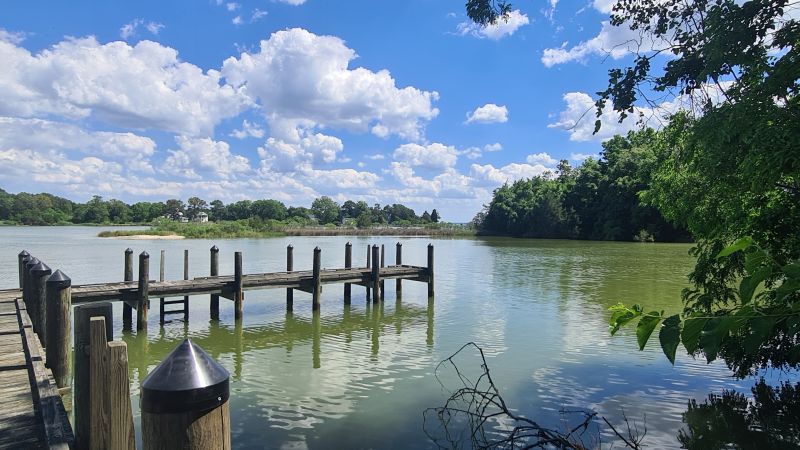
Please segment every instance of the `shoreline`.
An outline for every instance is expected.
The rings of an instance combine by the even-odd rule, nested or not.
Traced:
[[[101,236],[99,237],[106,238],[125,240],[181,240],[186,238],[185,236],[175,235],[159,235],[137,234],[132,235],[122,236]]]

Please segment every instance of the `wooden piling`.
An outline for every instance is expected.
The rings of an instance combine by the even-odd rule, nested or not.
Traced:
[[[184,280],[189,280],[189,252],[187,248],[184,251]],[[188,322],[189,316],[189,296],[184,296],[183,302],[184,314],[184,320]]]
[[[321,250],[319,247],[315,247],[313,255],[312,287],[312,310],[320,310],[321,283],[321,279],[320,275],[321,271]]]
[[[377,245],[373,245],[372,250],[372,262],[373,262],[371,274],[372,282],[372,299],[373,303],[378,303],[380,298],[380,273],[379,271],[380,267],[378,263],[380,250]]]
[[[162,249],[160,252],[159,277],[159,281],[161,282],[165,281],[165,250]],[[161,324],[164,324],[165,320],[165,298],[161,297],[159,300],[159,319]]]
[[[240,320],[243,316],[243,302],[244,296],[242,288],[243,272],[242,252],[235,252],[234,271],[234,296],[235,320]]]
[[[42,262],[32,267],[30,271],[31,277],[32,309],[28,310],[31,317],[34,331],[39,337],[40,341],[46,343],[46,282],[53,271],[45,264]]]
[[[286,268],[287,272],[293,271],[293,247],[290,243],[287,247],[286,262]],[[286,311],[293,311],[293,288],[286,288]]]
[[[144,250],[139,256],[138,290],[137,291],[137,331],[146,331],[147,327],[149,302],[149,254]]]
[[[187,339],[182,343],[142,381],[140,401],[143,449],[148,450],[160,449],[231,450],[231,430],[229,404],[230,374],[201,348]]]
[[[18,255],[19,277],[19,286],[21,290],[23,287],[23,275],[25,262],[25,258],[31,256],[26,250],[22,250]]]
[[[385,245],[381,243],[380,263],[380,267],[383,268],[385,267]],[[380,299],[383,300],[385,295],[385,280],[381,279],[380,284]]]
[[[79,450],[90,449],[91,424],[90,393],[92,384],[91,380],[89,356],[90,340],[90,318],[95,317],[105,317],[106,338],[111,341],[112,335],[112,304],[108,302],[102,302],[75,306],[74,355],[73,408],[74,414],[75,448]]]
[[[400,266],[402,265],[402,245],[399,241],[396,244],[396,260],[395,265]],[[399,297],[402,291],[402,281],[399,277],[396,281],[396,293]]]
[[[428,283],[428,296],[430,297],[434,296],[434,245],[429,243],[427,249],[427,261]]]
[[[210,276],[219,276],[219,248],[215,245],[210,248]],[[210,316],[211,320],[219,320],[219,295],[211,294],[210,299]]]
[[[366,265],[367,269],[371,267],[371,247],[368,243],[367,248]],[[369,284],[368,282],[366,287],[365,285],[366,297],[366,298],[369,303],[370,297],[370,289]]]
[[[90,390],[90,448],[94,450],[135,450],[135,441],[129,391],[127,361],[127,345],[123,342],[109,342],[106,332],[107,327],[105,317],[90,317],[90,331],[89,360],[91,385]]]
[[[61,388],[69,385],[71,352],[70,339],[72,322],[71,311],[71,279],[64,274],[59,269],[47,279],[46,290],[46,324],[47,328],[46,335],[46,365],[52,371],[57,387]]]
[[[133,251],[131,248],[127,248],[124,253],[124,282],[131,282],[134,280],[133,259]],[[130,331],[132,320],[132,306],[126,302],[123,302],[123,328]]]
[[[352,267],[352,243],[348,241],[345,246],[345,255],[344,266],[347,270]],[[351,283],[344,283],[344,304],[351,304]]]
[[[40,262],[38,258],[31,256],[25,264],[24,276],[23,299],[24,302],[31,318],[33,321],[33,309],[35,306],[33,305],[32,280],[31,268]]]

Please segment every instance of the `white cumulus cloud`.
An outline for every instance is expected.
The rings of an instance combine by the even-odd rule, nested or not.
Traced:
[[[508,110],[506,106],[498,105],[492,103],[488,103],[467,114],[467,123],[480,123],[484,124],[495,123],[503,123],[508,121]]]
[[[541,153],[532,154],[527,156],[526,161],[531,164],[537,165],[549,166],[553,166],[557,164],[558,160],[554,159],[552,156],[545,152],[539,152]]]
[[[438,110],[431,105],[439,97],[436,92],[423,91],[413,87],[398,88],[390,73],[385,70],[375,72],[359,67],[351,69],[350,64],[356,57],[355,51],[347,47],[340,38],[332,36],[319,36],[302,29],[296,28],[273,33],[268,40],[261,40],[259,52],[243,52],[239,58],[229,58],[224,62],[222,72],[228,82],[238,89],[244,89],[258,100],[275,137],[284,139],[297,134],[299,128],[327,127],[358,132],[368,132],[383,137],[393,134],[406,139],[417,140],[421,138],[424,123],[438,115]]]
[[[240,174],[252,171],[247,157],[232,154],[229,145],[223,141],[216,141],[209,138],[192,138],[184,136],[176,136],[175,140],[179,148],[175,150],[169,150],[169,155],[165,161],[162,170],[169,176],[177,175],[190,179],[202,179],[210,176],[214,178],[226,180],[235,178]]]
[[[466,21],[459,24],[457,28],[458,33],[462,35],[469,35],[480,38],[487,38],[493,40],[499,40],[507,36],[511,36],[522,26],[529,24],[529,20],[526,14],[521,13],[519,10],[514,10],[509,13],[507,17],[498,19],[496,23],[485,26],[481,26],[471,21]]]
[[[439,143],[434,143],[427,145],[422,145],[411,143],[404,144],[394,150],[393,158],[410,166],[415,166],[429,168],[446,168],[454,166],[456,164],[459,153],[454,146],[449,146]]]

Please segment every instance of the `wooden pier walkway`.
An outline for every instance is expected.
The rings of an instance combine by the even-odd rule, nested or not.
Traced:
[[[0,449],[11,449],[68,448],[72,441],[72,433],[66,412],[51,372],[46,368],[41,344],[37,336],[33,333],[29,317],[21,298],[21,290],[16,289],[0,291],[0,400]]]

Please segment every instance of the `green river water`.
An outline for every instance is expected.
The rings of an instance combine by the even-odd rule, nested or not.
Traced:
[[[232,436],[234,448],[433,448],[423,430],[423,410],[441,405],[456,384],[452,372],[441,372],[442,387],[434,375],[436,365],[471,340],[484,349],[496,385],[515,412],[559,428],[563,409],[589,408],[610,418],[614,424],[622,423],[622,412],[648,429],[645,443],[650,448],[678,448],[676,437],[687,402],[727,388],[747,390],[753,382],[733,380],[723,364],[695,360],[680,353],[672,367],[653,340],[644,351],[637,351],[633,328],[611,337],[607,329],[608,307],[618,302],[646,304],[649,309],[680,311],[679,295],[692,264],[688,245],[498,239],[469,239],[302,237],[255,239],[162,241],[103,239],[95,237],[102,227],[2,227],[0,233],[0,289],[17,286],[17,254],[22,248],[69,275],[75,284],[122,280],[124,248],[151,254],[151,278],[158,278],[158,251],[166,250],[166,279],[182,278],[183,249],[189,249],[191,277],[208,275],[210,246],[220,247],[220,274],[233,273],[233,251],[243,251],[244,273],[284,270],[286,245],[293,244],[295,270],[310,270],[313,247],[321,247],[323,268],[343,267],[345,242],[354,242],[354,265],[364,266],[367,244],[386,244],[388,262],[394,260],[395,242],[403,242],[403,263],[425,265],[425,246],[432,241],[436,254],[436,296],[428,300],[425,283],[404,281],[402,300],[396,299],[394,281],[387,281],[386,301],[377,307],[365,302],[363,287],[353,286],[352,306],[343,306],[341,285],[324,285],[321,314],[312,314],[310,295],[296,290],[293,314],[285,311],[285,290],[247,291],[242,322],[234,322],[232,303],[221,298],[220,322],[210,321],[208,296],[191,297],[189,322],[178,319],[159,326],[157,299],[152,299],[148,334],[122,332],[121,305],[115,301],[114,337],[127,342],[137,439],[139,424],[138,394],[140,381],[186,336],[197,342],[230,372]],[[475,369],[481,360],[469,353],[458,360],[465,368]]]

